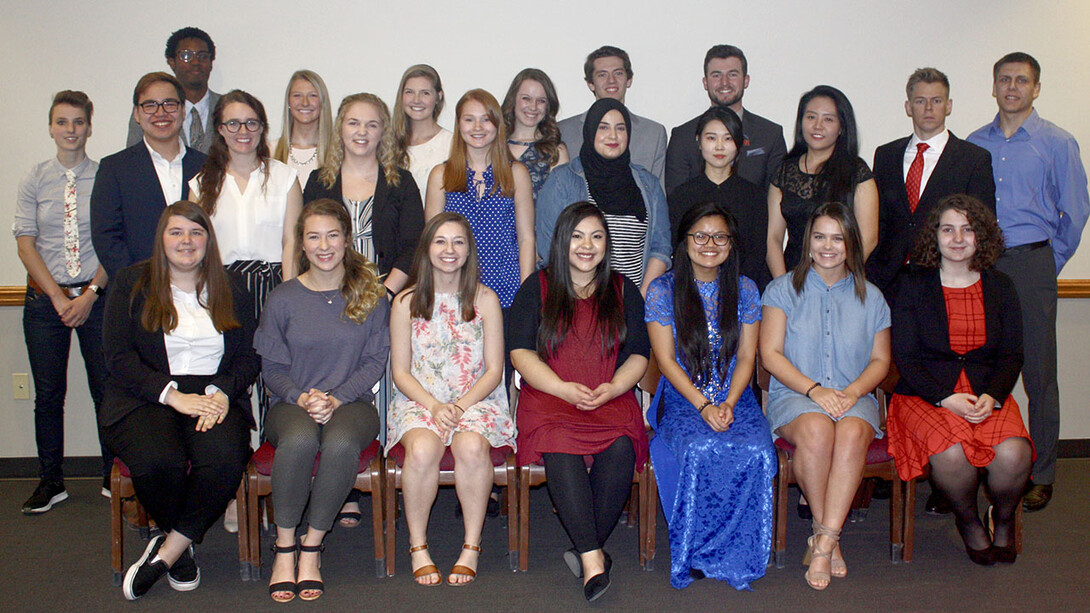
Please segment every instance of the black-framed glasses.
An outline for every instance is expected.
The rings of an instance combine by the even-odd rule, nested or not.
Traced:
[[[228,132],[237,134],[244,125],[248,132],[257,132],[261,130],[264,124],[260,121],[255,119],[251,119],[246,121],[230,120],[219,124],[226,128]]]
[[[145,114],[152,115],[156,113],[160,107],[167,113],[173,113],[178,111],[181,107],[181,101],[174,99],[168,99],[161,101],[149,100],[139,103],[139,106]]]
[[[196,60],[196,61],[207,62],[211,60],[211,53],[208,51],[201,51],[183,50],[176,53],[176,58],[186,63],[190,63]]]
[[[698,245],[706,245],[711,238],[716,246],[725,246],[732,240],[732,235],[724,233],[710,234],[699,232],[686,234]]]

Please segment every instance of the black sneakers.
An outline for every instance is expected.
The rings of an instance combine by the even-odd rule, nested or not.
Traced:
[[[59,481],[41,480],[33,493],[22,506],[22,513],[30,515],[44,513],[48,511],[56,504],[68,498],[63,482]]]
[[[124,577],[122,588],[124,597],[129,600],[135,600],[144,595],[163,575],[168,573],[168,567],[164,561],[157,559],[157,553],[166,537],[160,535],[151,539],[143,554],[133,565],[129,567]]]
[[[190,591],[195,589],[199,586],[201,577],[199,569],[195,562],[193,549],[192,545],[190,545],[168,571],[168,580],[171,587],[177,591]]]

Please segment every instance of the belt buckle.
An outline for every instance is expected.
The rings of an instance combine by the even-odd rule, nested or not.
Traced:
[[[66,293],[69,298],[76,298],[80,296],[83,292],[86,286],[77,286],[73,287],[64,288]]]

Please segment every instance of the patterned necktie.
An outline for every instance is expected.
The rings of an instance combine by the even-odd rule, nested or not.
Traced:
[[[75,278],[80,274],[81,270],[79,247],[79,234],[77,212],[76,173],[71,169],[65,170],[66,182],[64,193],[64,237],[65,269],[70,278]]]
[[[190,113],[191,123],[189,133],[189,140],[188,145],[194,148],[198,148],[204,136],[204,128],[199,114],[196,107],[192,107]]]
[[[930,146],[926,143],[918,143],[916,155],[911,164],[906,177],[906,189],[911,211],[914,213],[919,202],[924,163],[924,153]]]

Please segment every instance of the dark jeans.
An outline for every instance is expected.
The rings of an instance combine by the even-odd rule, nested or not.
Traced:
[[[227,505],[234,497],[250,454],[249,423],[241,412],[231,407],[223,422],[204,432],[195,431],[197,418],[184,415],[165,405],[153,403],[135,409],[116,423],[101,429],[108,445],[129,468],[137,497],[165,534],[175,530],[197,543],[224,512]],[[180,392],[201,393],[212,377],[176,376]]]
[[[39,458],[39,475],[41,479],[63,480],[64,434],[64,408],[67,386],[68,357],[73,329],[63,324],[48,296],[28,287],[26,291],[23,322],[24,333],[35,390],[35,432]],[[100,297],[95,302],[85,323],[75,329],[86,368],[89,390],[97,416],[102,402],[107,372],[102,351],[102,331],[104,299]],[[102,473],[108,476],[114,457],[102,442],[101,432],[99,436],[103,462]]]

